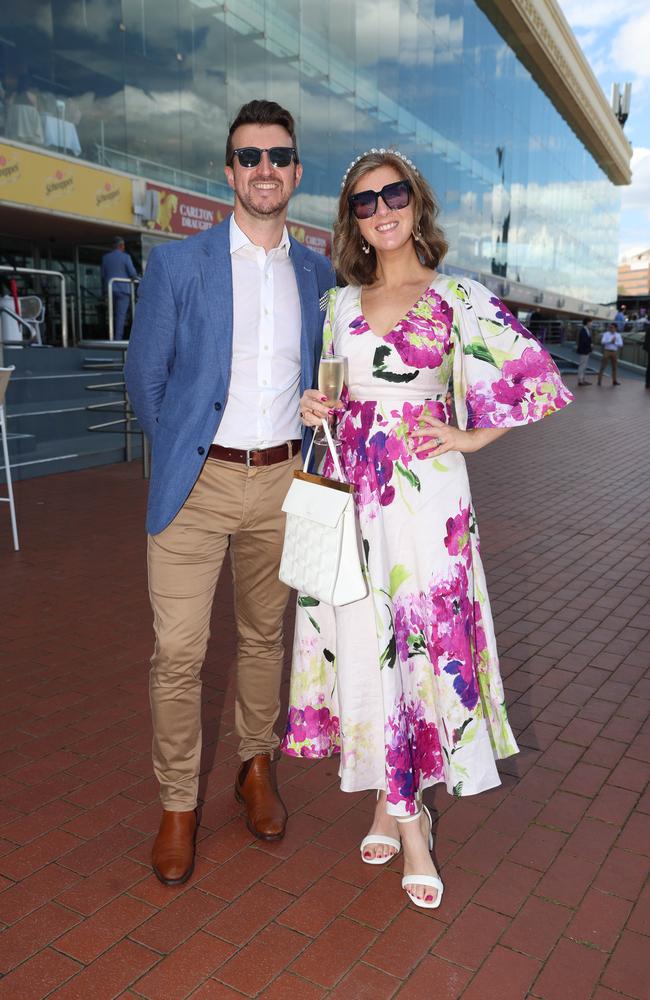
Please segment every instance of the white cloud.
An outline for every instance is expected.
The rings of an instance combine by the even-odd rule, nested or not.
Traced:
[[[632,161],[632,184],[622,190],[622,206],[624,210],[633,210],[643,213],[648,225],[648,238],[650,242],[650,148],[639,147],[634,150]]]
[[[593,28],[609,30],[621,20],[628,19],[632,22],[647,11],[647,0],[629,0],[616,11],[615,7],[610,0],[561,0],[561,7],[565,16],[574,29],[588,29]]]
[[[650,49],[650,10],[646,9],[645,13],[639,16],[629,18],[616,34],[612,44],[611,54],[613,63],[618,68],[639,77],[650,77],[650,60],[648,56]]]

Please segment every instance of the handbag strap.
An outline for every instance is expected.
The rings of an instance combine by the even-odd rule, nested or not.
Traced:
[[[323,419],[322,425],[327,442],[328,448],[333,461],[334,466],[340,482],[347,482],[343,474],[335,447],[333,441],[327,420]],[[314,443],[314,439],[315,435],[312,436],[305,459],[303,469],[304,473],[308,471],[309,464]]]

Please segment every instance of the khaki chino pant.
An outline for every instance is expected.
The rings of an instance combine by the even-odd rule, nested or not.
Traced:
[[[187,811],[196,807],[201,750],[201,670],[207,646],[213,598],[226,551],[230,543],[238,643],[237,690],[235,721],[242,761],[277,748],[279,741],[273,730],[279,711],[279,695],[283,658],[283,618],[290,590],[277,579],[286,519],[280,508],[300,460],[300,456],[260,469],[209,458],[184,505],[166,530],[148,539],[149,586],[156,639],[150,674],[150,696],[153,724],[153,762],[164,810]]]
[[[603,375],[608,365],[611,365],[612,373],[612,381],[617,382],[617,352],[604,349],[602,355],[600,367],[598,375],[598,382],[601,383]]]

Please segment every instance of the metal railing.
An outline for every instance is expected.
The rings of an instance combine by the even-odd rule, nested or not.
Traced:
[[[43,276],[57,278],[60,282],[61,324],[61,338],[63,347],[68,347],[68,342],[67,306],[66,293],[66,282],[65,275],[60,271],[44,269],[17,267],[6,265],[0,265],[0,272],[15,274],[25,274]]]
[[[121,430],[124,435],[125,460],[129,462],[133,460],[133,435],[140,435],[142,439],[142,463],[143,477],[148,479],[150,470],[150,451],[146,437],[140,428],[133,428],[132,424],[137,421],[127,394],[125,381],[123,377],[118,381],[99,383],[85,386],[86,390],[94,392],[121,392],[120,399],[91,404],[86,407],[86,411],[112,414],[124,412],[115,419],[89,425],[87,431],[98,433],[117,433]],[[122,357],[108,358],[85,358],[83,364],[84,370],[99,372],[112,372],[123,375],[124,364],[128,341],[117,341],[85,340],[80,343],[80,347],[91,350],[104,350],[122,351]]]
[[[185,170],[132,154],[107,146],[101,142],[95,144],[97,163],[103,166],[148,178],[155,182],[163,185],[167,184],[183,188],[224,201],[228,204],[232,204],[232,192],[225,182],[194,174]]]
[[[130,285],[131,309],[132,322],[135,312],[135,305],[136,303],[135,290],[136,285],[139,284],[140,279],[135,279],[116,277],[109,278],[107,289],[108,301],[108,335],[110,341],[114,341],[114,316],[113,287],[115,283],[124,283]]]

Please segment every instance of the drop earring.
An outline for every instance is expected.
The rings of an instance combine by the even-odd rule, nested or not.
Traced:
[[[370,252],[370,247],[363,237],[361,239],[361,247],[364,254],[368,255]]]
[[[421,233],[419,225],[413,232],[413,236],[415,241],[418,242],[422,242],[422,238]]]

